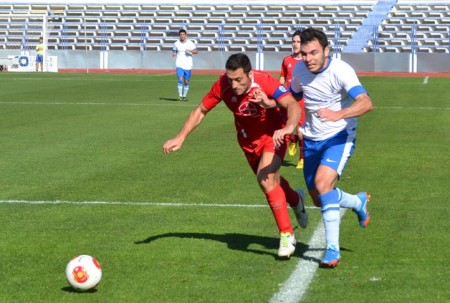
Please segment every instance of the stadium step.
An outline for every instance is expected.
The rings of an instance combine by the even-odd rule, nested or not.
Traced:
[[[375,31],[381,23],[387,16],[390,11],[397,1],[395,0],[379,0],[374,6],[372,12],[369,13],[367,17],[357,31],[353,35],[351,39],[349,40],[347,45],[343,48],[343,52],[348,53],[358,53],[363,52],[363,48],[366,46],[368,41],[372,39]]]

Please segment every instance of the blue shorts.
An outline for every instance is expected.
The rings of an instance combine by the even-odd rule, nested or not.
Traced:
[[[43,63],[43,55],[36,55],[36,63]]]
[[[315,141],[304,138],[304,166],[303,171],[306,184],[309,190],[315,189],[315,176],[319,165],[325,165],[335,170],[340,177],[349,159],[352,155],[355,147],[356,135],[355,129],[350,133],[346,130],[340,132],[332,137],[322,141]]]
[[[177,67],[176,70],[177,78],[179,79],[184,78],[184,80],[189,81],[191,76],[191,70],[187,70]]]

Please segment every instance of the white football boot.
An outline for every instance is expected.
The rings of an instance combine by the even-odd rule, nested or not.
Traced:
[[[297,241],[296,242],[295,235],[291,234],[288,232],[284,233],[280,233],[280,245],[278,251],[278,256],[281,257],[286,257],[288,258],[294,253]]]

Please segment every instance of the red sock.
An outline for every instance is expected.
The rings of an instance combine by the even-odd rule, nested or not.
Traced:
[[[287,207],[286,198],[285,194],[283,190],[279,184],[273,190],[265,194],[269,205],[273,214],[280,233],[288,232],[292,234],[294,233],[291,224]]]
[[[299,160],[304,159],[304,153],[303,140],[299,140],[298,144],[299,144],[300,149],[299,154]]]
[[[296,135],[295,134],[291,134],[290,133],[289,138],[290,143],[296,143],[297,141]]]
[[[287,203],[292,207],[296,207],[298,205],[299,201],[299,197],[296,191],[291,188],[288,181],[282,177],[280,177],[280,184],[285,194]]]

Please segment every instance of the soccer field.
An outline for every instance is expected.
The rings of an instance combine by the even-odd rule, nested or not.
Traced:
[[[375,110],[359,119],[356,150],[338,186],[348,192],[368,191],[373,197],[368,206],[373,219],[367,229],[361,229],[354,214],[347,210],[341,222],[341,264],[335,269],[316,268],[324,245],[320,243],[321,214],[307,197],[311,223],[306,230],[294,229],[299,242],[295,255],[288,260],[277,259],[278,231],[264,197],[236,142],[232,114],[222,105],[214,109],[188,139],[181,150],[167,156],[162,155],[162,144],[179,131],[189,113],[209,89],[216,76],[193,75],[188,102],[177,102],[176,75],[140,75],[0,73],[0,238],[0,302],[268,302],[434,302],[448,302],[450,297],[449,276],[450,211],[446,199],[450,177],[450,78],[392,77],[360,77],[375,103]],[[97,258],[103,267],[103,278],[95,291],[84,293],[73,292],[64,276],[66,263],[77,254],[88,254]],[[294,188],[304,188],[303,173],[295,168],[297,157],[287,155],[281,171]],[[284,285],[289,285],[292,291],[281,291]]]

